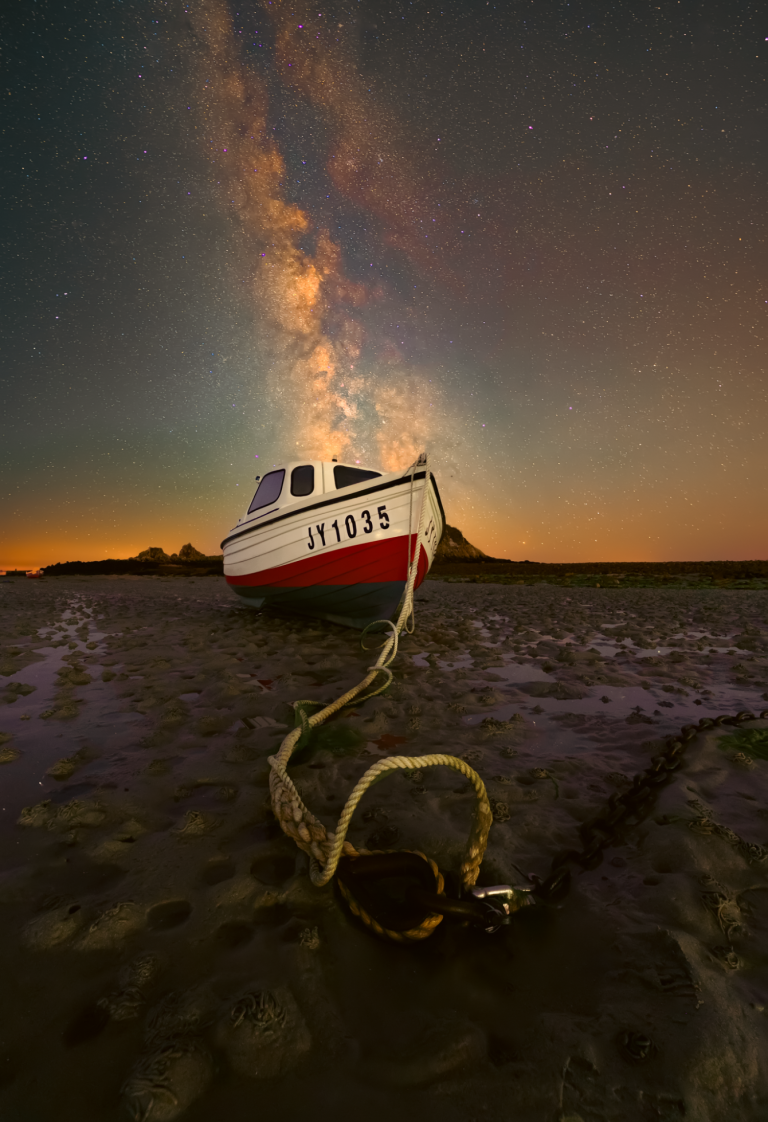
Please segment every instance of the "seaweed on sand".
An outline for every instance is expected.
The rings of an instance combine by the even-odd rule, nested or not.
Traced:
[[[752,758],[768,760],[768,729],[742,729],[731,735],[720,737],[717,745],[724,750],[735,750],[743,753]]]

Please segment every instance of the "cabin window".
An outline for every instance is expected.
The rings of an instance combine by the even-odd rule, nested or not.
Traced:
[[[248,514],[276,502],[280,495],[284,481],[285,471],[283,469],[267,473],[261,481],[248,510]]]
[[[338,465],[333,468],[335,485],[337,489],[351,486],[369,479],[380,477],[381,473],[374,471]]]
[[[314,490],[314,484],[315,470],[313,465],[302,465],[293,470],[291,476],[291,494],[294,496],[304,496],[311,495]]]

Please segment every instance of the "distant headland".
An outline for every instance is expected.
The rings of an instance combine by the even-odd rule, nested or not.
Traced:
[[[45,576],[74,575],[164,575],[193,576],[223,575],[223,555],[205,555],[190,543],[186,543],[177,552],[169,554],[160,546],[151,546],[141,551],[138,555],[125,559],[107,559],[92,561],[73,561],[61,562],[45,566],[42,570]],[[8,571],[7,576],[24,575],[24,571]]]
[[[470,543],[459,529],[446,524],[428,579],[459,582],[505,584],[548,584],[569,587],[626,588],[712,588],[768,590],[768,560],[603,562],[573,563],[542,562],[491,557]],[[130,558],[62,562],[45,566],[40,572],[46,576],[72,575],[223,576],[223,555],[205,555],[188,541],[176,552],[168,553],[160,546],[149,546]],[[9,571],[6,576],[25,576],[26,570]]]

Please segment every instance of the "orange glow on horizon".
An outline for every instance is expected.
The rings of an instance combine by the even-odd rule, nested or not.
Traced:
[[[653,511],[639,511],[634,526],[622,526],[617,513],[607,518],[596,541],[590,541],[586,524],[562,525],[553,520],[541,522],[541,510],[520,508],[517,516],[502,507],[494,514],[476,504],[477,495],[458,489],[449,472],[433,464],[449,524],[460,529],[468,541],[490,556],[543,562],[572,563],[601,563],[730,560],[754,560],[766,557],[763,527],[752,525],[746,514],[746,500],[738,532],[731,533],[725,542],[718,527],[707,525],[694,532],[682,525],[673,533],[667,525],[662,536]],[[153,508],[122,523],[119,531],[107,530],[98,516],[81,523],[75,531],[45,533],[32,524],[14,526],[13,545],[8,534],[0,546],[0,570],[27,570],[66,561],[94,561],[111,558],[126,559],[151,546],[160,546],[170,556],[188,542],[206,555],[220,555],[220,543],[244,509],[239,495],[233,495],[222,516],[222,501],[210,502],[192,518],[182,512],[170,518],[167,507]]]
[[[189,520],[170,521],[160,512],[130,527],[125,527],[121,533],[105,535],[96,525],[89,531],[72,534],[40,534],[33,531],[27,534],[20,534],[17,543],[0,545],[0,569],[31,569],[68,561],[96,561],[110,559],[127,559],[154,545],[159,545],[170,556],[188,542],[207,555],[221,554],[220,544],[228,527],[215,526],[211,533],[212,520],[206,519],[206,526],[190,527]]]

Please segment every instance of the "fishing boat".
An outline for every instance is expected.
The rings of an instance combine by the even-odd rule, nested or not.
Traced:
[[[430,472],[424,455],[409,470],[386,473],[336,461],[295,461],[281,465],[264,475],[247,510],[222,543],[225,578],[231,589],[248,603],[316,617],[361,629],[374,622],[391,618],[401,601],[418,540],[420,544],[415,586],[420,585],[430,568],[446,522],[436,482]],[[422,501],[427,505],[421,521]]]

